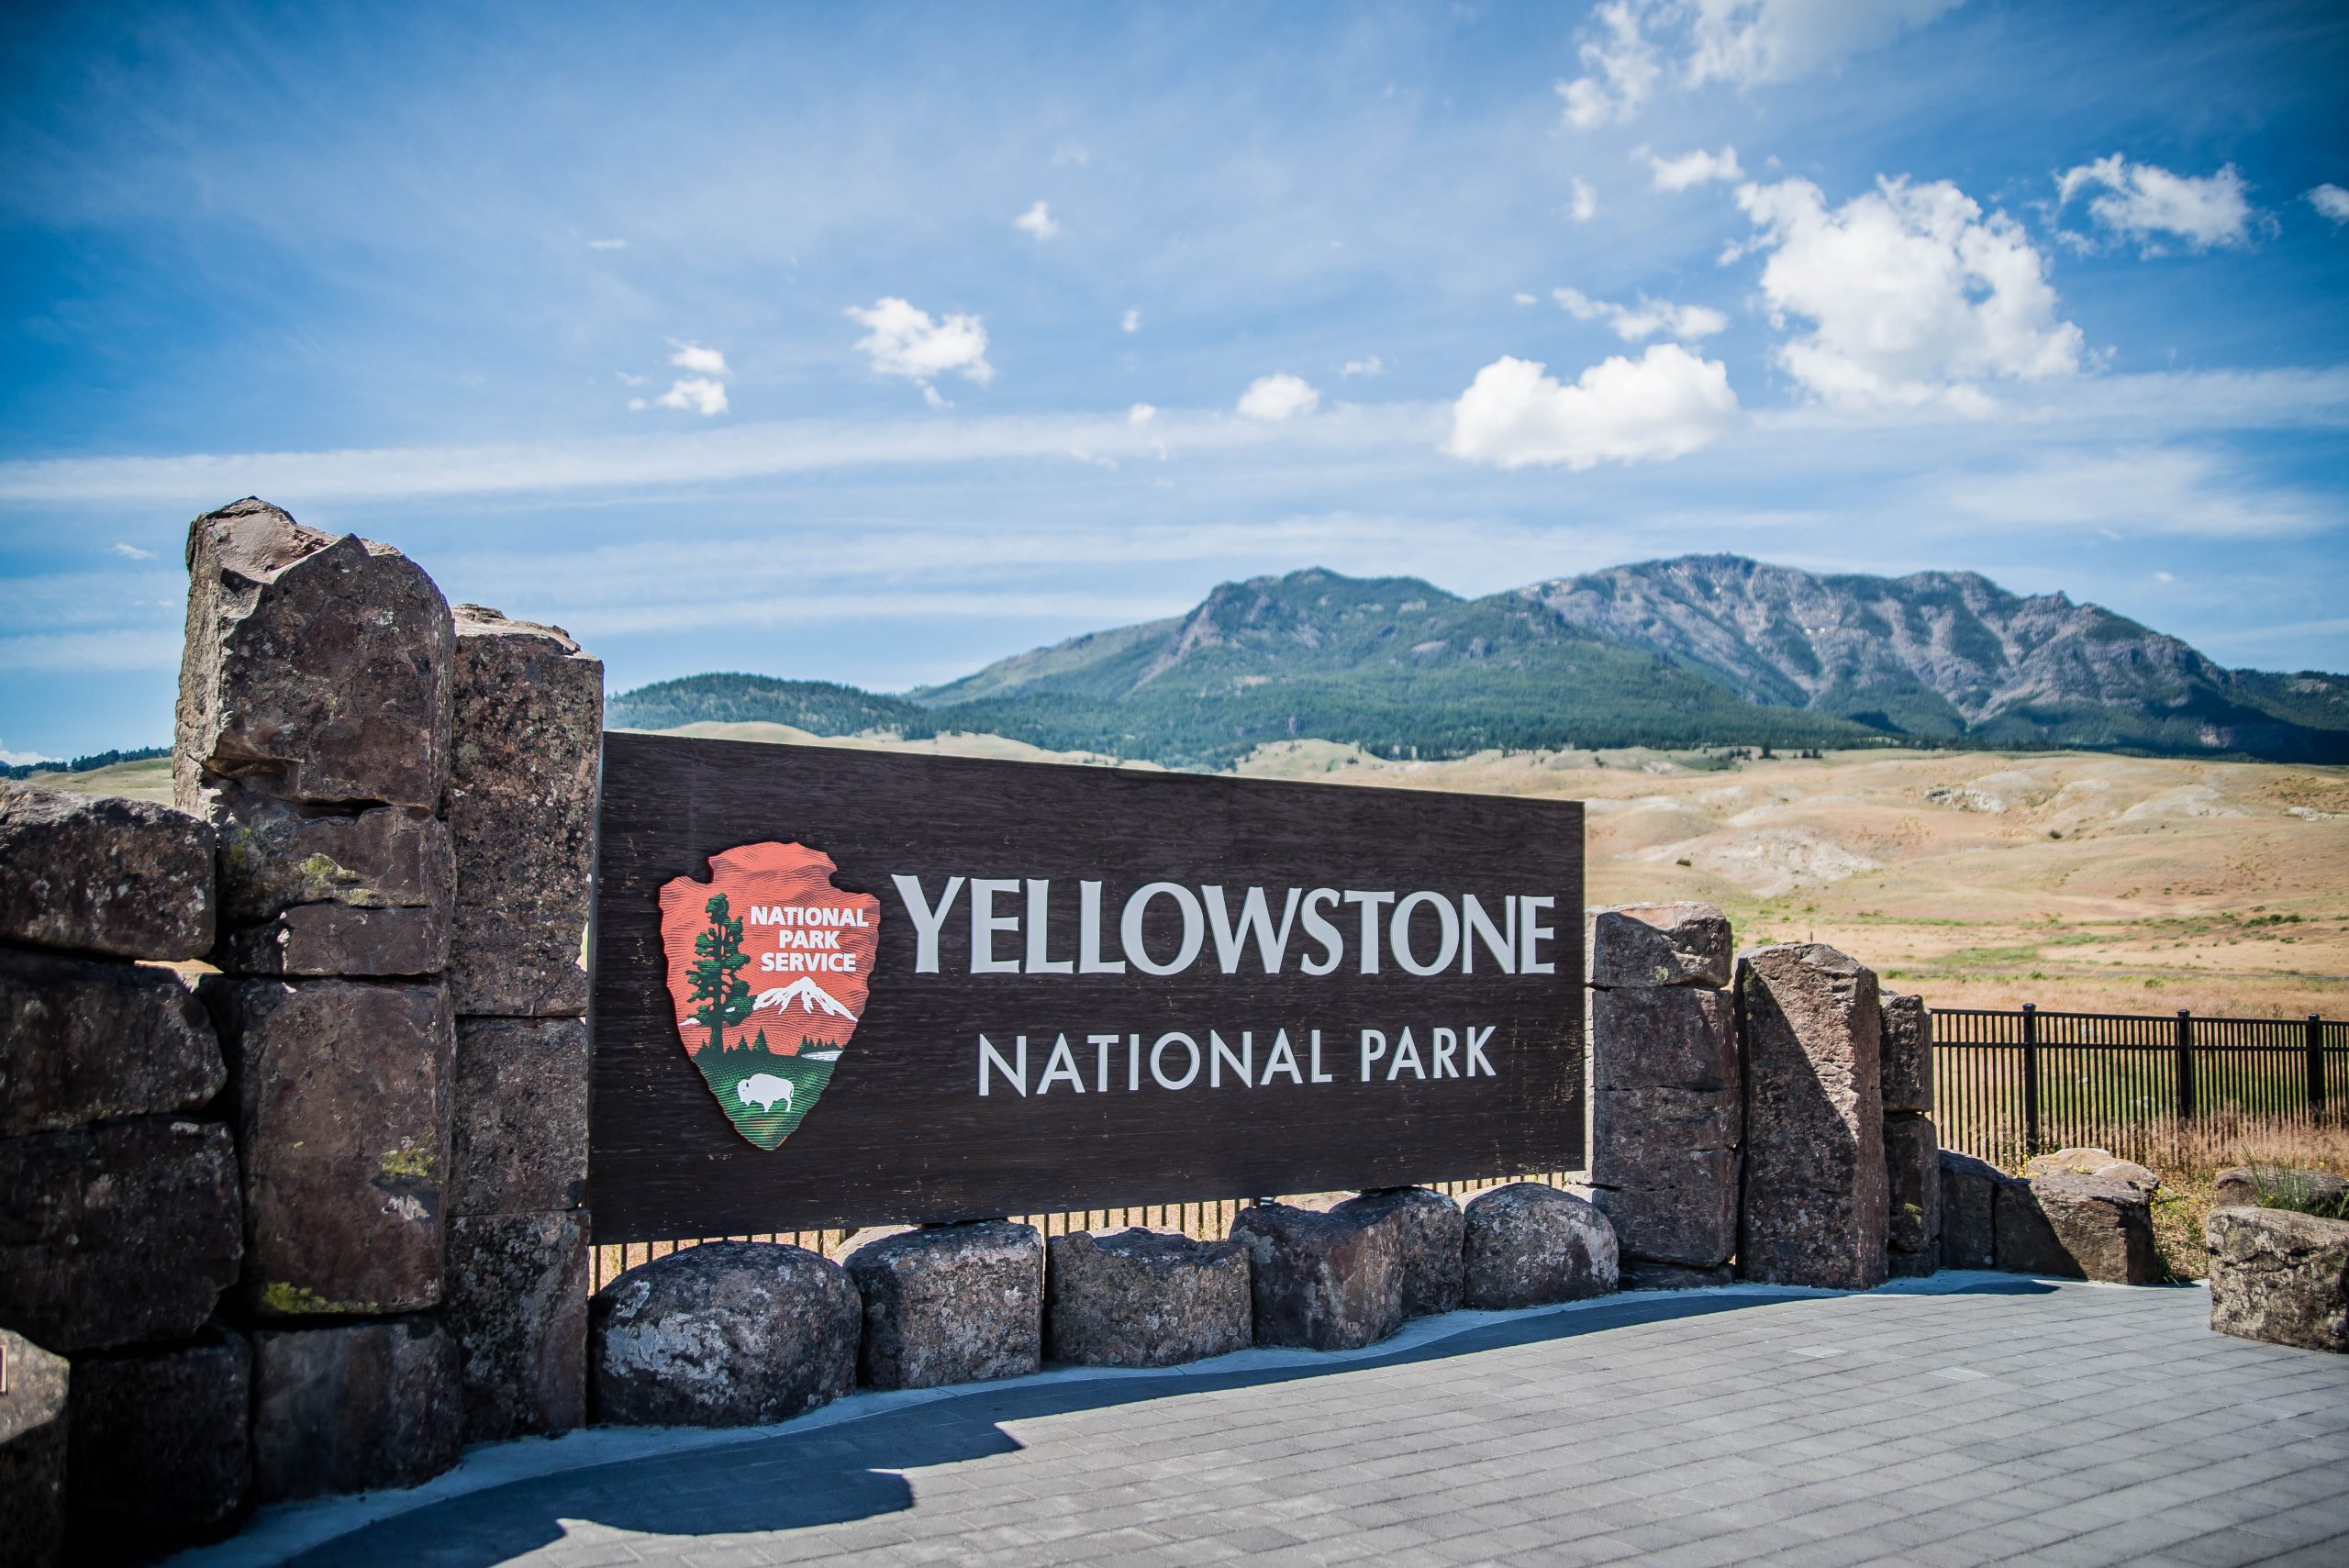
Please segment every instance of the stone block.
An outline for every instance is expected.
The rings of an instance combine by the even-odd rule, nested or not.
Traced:
[[[1738,1248],[1738,1157],[1735,1151],[1686,1151],[1677,1157],[1677,1173],[1658,1162],[1656,1184],[1595,1188],[1591,1201],[1609,1218],[1622,1259],[1705,1269],[1726,1263]]]
[[[0,781],[0,940],[80,952],[171,961],[201,959],[212,946],[217,920],[213,864],[214,834],[208,823],[170,806],[117,797],[86,795],[10,781]]]
[[[1748,1280],[1846,1289],[1869,1289],[1886,1279],[1886,1233],[1889,1199],[1885,1166],[1879,1071],[1880,1019],[1876,975],[1853,959],[1823,944],[1789,944],[1755,950],[1740,958],[1739,973],[1747,1090],[1740,1273]]]
[[[494,1441],[526,1435],[554,1435],[585,1422],[590,1241],[584,1211],[453,1218],[449,1224],[446,1286],[442,1319],[459,1347],[466,1442]]]
[[[1704,1269],[1625,1257],[1621,1263],[1620,1286],[1626,1291],[1671,1290],[1720,1287],[1734,1283],[1734,1270],[1726,1263]]]
[[[1390,1217],[1399,1225],[1404,1279],[1403,1308],[1406,1318],[1446,1313],[1461,1307],[1464,1284],[1464,1218],[1457,1203],[1449,1196],[1424,1187],[1403,1187],[1365,1193],[1335,1205],[1331,1212],[1341,1217],[1373,1221]]]
[[[1048,1239],[1046,1279],[1046,1351],[1052,1360],[1080,1364],[1138,1367],[1171,1366],[1246,1349],[1253,1342],[1250,1253],[1235,1241],[1208,1242],[1136,1228],[1108,1235],[1080,1231]]]
[[[2022,1173],[2026,1180],[2058,1174],[2083,1176],[2134,1186],[2149,1194],[2160,1188],[2160,1180],[2156,1173],[2142,1164],[2118,1158],[2108,1151],[2096,1148],[2073,1148],[2031,1158],[2023,1165]]]
[[[2032,1180],[2005,1179],[1998,1184],[1996,1220],[1997,1267],[2009,1272],[2133,1284],[2153,1284],[2159,1278],[2159,1263],[2153,1239],[2149,1196],[2143,1190],[2127,1184],[2058,1173]]]
[[[2238,1337],[2335,1353],[2349,1352],[2349,1221],[2257,1207],[2236,1206],[2213,1209],[2205,1225],[2210,1261],[2211,1329]]]
[[[1612,1293],[1620,1284],[1618,1240],[1607,1217],[1591,1203],[1542,1184],[1520,1182],[1487,1191],[1471,1201],[1465,1210],[1464,1305],[1475,1309],[1509,1309],[1570,1301]]]
[[[1730,984],[1732,939],[1730,923],[1718,906],[1684,902],[1620,906],[1592,911],[1587,919],[1588,983],[1595,987],[1639,988],[1689,985],[1722,988]]]
[[[844,1263],[863,1299],[863,1325],[859,1358],[860,1380],[875,1389],[917,1388],[1023,1375],[1036,1372],[1041,1362],[1044,1249],[1034,1227],[997,1219],[920,1228],[877,1240],[849,1253]]]
[[[219,1296],[237,1278],[241,1248],[236,1154],[228,1130],[217,1123],[139,1117],[0,1142],[0,1319],[61,1353],[194,1335],[210,1316]]]
[[[461,1451],[462,1414],[458,1348],[454,1340],[431,1313],[315,1327],[258,1329],[253,1336],[255,1498],[263,1505],[328,1494],[414,1486],[454,1466]]]
[[[1941,1180],[1941,1267],[1952,1269],[1988,1270],[1998,1266],[1996,1245],[1996,1196],[1999,1184],[2009,1178],[1983,1161],[1945,1149],[1937,1155]]]
[[[215,961],[224,972],[248,975],[302,977],[340,976],[385,978],[438,975],[447,963],[450,942],[447,918],[440,910],[428,907],[373,908],[318,903],[287,908],[265,922],[224,934]]]
[[[225,1065],[212,1024],[187,984],[171,970],[120,962],[94,962],[0,947],[0,1138],[61,1129],[124,1117],[195,1110],[208,1103],[227,1081]]]
[[[419,568],[389,546],[306,529],[276,507],[250,497],[193,521],[186,551],[191,578],[176,724],[173,790],[182,807],[200,809],[206,792],[231,782],[289,802],[382,804],[438,812],[449,773],[453,621],[440,592]]]
[[[423,1308],[440,1302],[442,1284],[444,1190],[451,1138],[450,1087],[453,1073],[453,1026],[443,985],[330,979],[287,981],[214,977],[202,987],[230,1057],[238,1141],[242,1162],[247,1242],[244,1296],[263,1316],[376,1315]]]
[[[1884,1130],[1888,1195],[1887,1245],[1889,1251],[1912,1261],[1889,1266],[1903,1278],[1932,1273],[1937,1269],[1942,1224],[1942,1175],[1936,1128],[1929,1118],[1903,1113],[1887,1116]]]
[[[451,1213],[469,1215],[522,1213],[574,1207],[584,1201],[586,1182],[589,1046],[584,1018],[459,1018],[456,1027],[456,1078],[452,1164],[448,1196]]]
[[[1930,1115],[1935,1107],[1930,1014],[1920,995],[1886,995],[1881,998],[1881,1093],[1886,1114],[1906,1112]]]
[[[1232,1223],[1230,1239],[1247,1248],[1250,1256],[1254,1338],[1256,1344],[1328,1350],[1354,1349],[1390,1337],[1404,1322],[1403,1229],[1395,1217],[1341,1216],[1274,1204],[1241,1208]]]
[[[594,1419],[606,1424],[718,1427],[758,1425],[784,1420],[846,1395],[854,1385],[863,1302],[846,1271],[804,1249],[774,1243],[716,1242],[683,1250],[627,1271],[592,1298],[590,1307],[590,1382]]]
[[[228,1532],[241,1513],[251,1486],[251,1346],[242,1336],[214,1325],[193,1343],[111,1353],[77,1359],[73,1370],[69,1497],[70,1530],[77,1555],[91,1562],[139,1562]]]
[[[69,1444],[69,1365],[67,1361],[7,1329],[0,1329],[0,1352],[9,1372],[5,1387],[0,1387],[0,1562],[14,1568],[46,1568],[65,1562]]]
[[[1676,1184],[1691,1153],[1736,1150],[1742,1120],[1742,1098],[1734,1088],[1700,1090],[1652,1088],[1601,1090],[1593,1095],[1590,1177],[1595,1185],[1651,1186]]]
[[[1659,1088],[1739,1093],[1741,1086],[1731,1001],[1727,992],[1684,987],[1595,991],[1590,995],[1589,1019],[1594,1087],[1601,1091]]]
[[[426,809],[384,806],[352,811],[301,805],[225,783],[203,792],[203,813],[217,828],[220,925],[227,929],[258,924],[300,906],[323,905],[368,909],[448,908],[454,894],[454,859],[448,825]]]
[[[2263,1207],[2278,1204],[2302,1211],[2327,1214],[2332,1218],[2349,1218],[2349,1180],[2322,1171],[2273,1166],[2246,1166],[2221,1171],[2216,1177],[2212,1207]]]
[[[507,619],[496,611],[465,604],[456,608],[450,820],[459,867],[451,975],[452,998],[461,1014],[579,1015],[586,1012],[587,981],[582,948],[589,917],[604,694],[602,664],[559,629]]]

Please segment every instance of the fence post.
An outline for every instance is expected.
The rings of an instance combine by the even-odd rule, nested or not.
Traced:
[[[2306,1076],[2309,1105],[2312,1118],[2321,1111],[2324,1101],[2324,1075],[2322,1053],[2322,1023],[2320,1015],[2311,1013],[2306,1021]]]
[[[2025,1003],[2022,1009],[2024,1109],[2025,1113],[2025,1157],[2036,1154],[2040,1144],[2040,1099],[2037,1014],[2036,1004]]]
[[[2196,1114],[2196,1087],[2193,1057],[2193,1035],[2190,1010],[2181,1009],[2176,1014],[2176,1116],[2181,1122],[2192,1119]]]

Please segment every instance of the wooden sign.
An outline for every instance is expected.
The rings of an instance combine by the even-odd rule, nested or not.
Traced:
[[[1580,804],[610,733],[606,738],[596,921],[590,1195],[598,1241],[618,1242],[1336,1190],[1577,1168],[1582,1162],[1582,809]]]

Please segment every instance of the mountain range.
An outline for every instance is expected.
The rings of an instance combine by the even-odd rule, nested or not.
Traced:
[[[2050,746],[2315,762],[2349,762],[2349,678],[2224,669],[2179,639],[2065,595],[2018,595],[1973,573],[1929,572],[1896,578],[1815,573],[1727,555],[1698,555],[1621,566],[1468,600],[1410,577],[1354,578],[1319,569],[1222,584],[1186,615],[1091,633],[1002,660],[953,682],[891,696],[831,684],[712,673],[648,685],[612,698],[607,721],[620,728],[665,728],[695,722],[777,721],[819,734],[990,732],[1043,746],[1197,767],[1223,767],[1264,741],[1308,737],[1356,743],[1386,755],[1453,756],[1492,748],[1918,745]]]

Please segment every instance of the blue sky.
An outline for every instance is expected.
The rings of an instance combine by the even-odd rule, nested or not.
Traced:
[[[188,517],[248,493],[409,551],[451,595],[564,625],[607,660],[614,689],[712,668],[903,688],[1074,632],[1185,609],[1219,580],[1317,564],[1482,593],[1628,560],[1715,549],[1834,571],[1959,568],[2110,605],[2238,665],[2349,670],[2349,17],[2337,6],[1899,0],[1615,0],[1604,6],[17,6],[0,50],[0,752],[61,754],[168,739]]]

